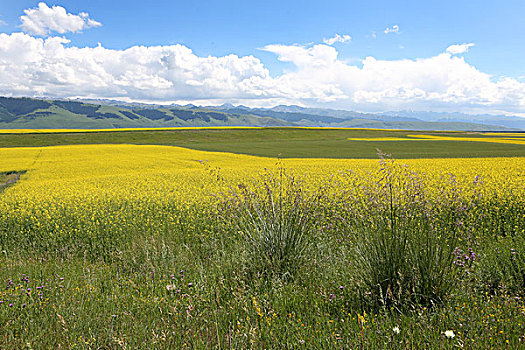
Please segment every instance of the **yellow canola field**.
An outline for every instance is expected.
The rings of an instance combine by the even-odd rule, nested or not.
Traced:
[[[218,152],[208,152],[168,146],[130,145],[76,145],[33,148],[0,148],[0,171],[27,170],[19,183],[2,194],[3,202],[20,201],[30,198],[37,202],[70,198],[96,199],[101,198],[150,198],[184,197],[188,200],[195,200],[218,189],[253,177],[265,169],[276,169],[278,160],[269,158]],[[395,160],[431,178],[450,173],[456,175],[460,181],[469,182],[477,176],[483,177],[488,185],[501,189],[525,186],[525,158],[509,157],[505,158],[465,158]],[[311,178],[319,179],[351,171],[365,175],[379,166],[379,160],[361,159],[285,159],[280,162],[298,175],[306,174]],[[217,181],[217,171],[222,180]]]
[[[394,141],[445,141],[468,142],[484,142],[495,143],[512,144],[525,145],[525,134],[514,133],[516,134],[493,133],[488,136],[506,136],[504,137],[462,137],[434,135],[412,134],[406,135],[406,138],[394,137],[370,138],[349,138],[350,141]]]
[[[510,137],[514,137],[525,138],[525,132],[498,132],[487,132],[482,135],[493,136]]]
[[[110,132],[133,131],[166,131],[189,130],[223,129],[262,129],[267,127],[241,126],[204,126],[202,127],[162,127],[146,128],[142,127],[136,128],[120,128],[98,129],[0,129],[0,134],[29,134],[38,133],[36,134],[45,133],[78,133],[101,132]],[[292,129],[296,128],[301,129],[328,130],[357,130],[380,131],[384,131],[384,129],[368,128],[358,128],[336,127],[292,127],[280,126],[279,128],[287,128]],[[400,129],[388,129],[391,131],[404,131]],[[449,131],[452,133],[457,131]]]
[[[0,134],[17,134],[40,133],[75,133],[98,132],[108,132],[131,131],[147,131],[180,130],[191,130],[214,129],[259,129],[263,127],[237,126],[212,126],[210,127],[167,127],[145,128],[120,128],[98,129],[0,129]]]
[[[0,194],[0,214],[13,225],[21,226],[18,231],[33,235],[39,234],[66,235],[85,234],[94,235],[101,230],[113,232],[130,232],[130,228],[147,232],[157,230],[160,225],[176,225],[183,221],[191,210],[198,214],[200,204],[209,201],[213,195],[261,174],[265,168],[277,169],[277,159],[225,153],[197,151],[178,147],[133,145],[80,145],[36,148],[0,148],[0,171],[27,170],[18,183]],[[426,175],[430,182],[451,173],[456,175],[459,182],[467,186],[473,182],[476,176],[481,176],[488,189],[504,194],[510,192],[523,196],[525,192],[525,158],[479,158],[475,159],[422,159],[397,161]],[[333,159],[287,159],[281,161],[286,169],[292,169],[296,175],[307,174],[309,182],[320,182],[331,176],[343,179],[342,173],[354,172],[366,182],[369,173],[379,168],[379,160]]]

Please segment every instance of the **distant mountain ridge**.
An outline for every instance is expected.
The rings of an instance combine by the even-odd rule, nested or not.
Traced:
[[[201,107],[190,105],[152,105],[140,103],[129,103],[111,100],[77,100],[20,98],[0,97],[0,129],[23,128],[27,129],[38,128],[114,128],[208,126],[257,126],[342,127],[421,130],[495,131],[525,130],[525,118],[513,117],[504,120],[497,116],[478,116],[424,112],[420,116],[417,112],[365,113],[332,109],[306,108],[298,106],[278,106],[271,108],[252,108],[227,104],[219,106]]]
[[[398,111],[394,112],[385,112],[380,115],[385,115],[403,117],[415,117],[422,121],[437,122],[462,122],[502,126],[515,129],[525,130],[525,118],[516,116],[481,114],[471,115],[473,114],[455,113],[444,113],[428,111]]]

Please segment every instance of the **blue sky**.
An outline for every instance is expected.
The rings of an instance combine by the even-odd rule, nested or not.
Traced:
[[[1,94],[59,97],[103,97],[158,102],[194,101],[201,104],[227,102],[261,105],[281,103],[375,111],[395,109],[414,109],[525,114],[524,78],[525,74],[525,0],[491,1],[366,1],[194,1],[169,1],[107,0],[44,2],[48,9],[60,7],[73,17],[86,12],[96,25],[85,25],[82,29],[52,27],[52,11],[39,11],[39,1],[23,1],[0,2],[0,32],[10,36],[0,40],[0,58],[2,41],[10,41],[9,48],[25,46],[25,57],[36,49],[26,40],[14,45],[13,33],[24,32],[33,39],[65,38],[71,41],[58,44],[67,49],[100,46],[108,51],[104,54],[93,53],[93,69],[106,83],[99,82],[99,91],[74,88],[90,79],[76,76],[49,78],[50,70],[65,62],[73,67],[80,59],[68,53],[61,63],[50,59],[49,49],[44,49],[28,62],[38,61],[43,71],[33,70],[25,81],[20,81],[15,87],[3,84],[0,72],[0,90]],[[178,49],[146,54],[159,55],[141,66],[126,56],[121,70],[112,71],[114,63],[100,62],[111,54],[115,58],[135,46],[168,48],[179,44]],[[155,68],[155,61],[172,54],[191,58],[191,74],[174,58],[169,68]],[[239,58],[253,57],[257,61],[219,63],[215,71],[207,66],[217,64],[203,59],[228,57],[232,54]],[[41,26],[51,25],[44,34],[23,23],[22,16],[39,19]],[[159,80],[159,86],[135,78],[122,81],[124,75],[138,70],[143,72],[142,79]],[[350,40],[328,44],[322,40],[336,36],[351,36]],[[450,45],[467,45],[455,51],[445,52]],[[57,80],[70,86],[69,90],[54,86]],[[388,81],[388,86],[376,89],[377,81]],[[251,66],[243,71],[239,73],[239,64]],[[231,70],[229,78],[218,71]],[[121,88],[108,88],[112,81]],[[365,70],[363,66],[367,57],[371,57]],[[192,50],[184,53],[176,51],[182,48]],[[32,9],[36,11],[30,15],[25,12]]]

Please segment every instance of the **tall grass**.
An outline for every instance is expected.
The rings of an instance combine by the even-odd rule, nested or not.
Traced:
[[[234,226],[242,239],[249,274],[254,272],[257,276],[269,279],[275,277],[286,280],[293,278],[295,273],[305,260],[312,242],[312,232],[316,224],[315,220],[321,196],[319,192],[313,193],[306,189],[301,180],[282,167],[275,173],[268,171],[250,183],[239,184],[236,188],[232,188],[222,199],[221,211],[225,220]]]
[[[466,229],[464,223],[478,195],[459,196],[460,189],[452,176],[444,183],[439,193],[429,193],[423,176],[411,171],[406,167],[383,155],[378,173],[370,176],[377,180],[363,183],[360,179],[350,179],[355,188],[340,203],[348,234],[355,243],[356,263],[360,272],[364,298],[375,307],[395,308],[400,309],[417,306],[431,306],[443,302],[454,289],[457,281],[454,260],[459,237],[463,235]]]

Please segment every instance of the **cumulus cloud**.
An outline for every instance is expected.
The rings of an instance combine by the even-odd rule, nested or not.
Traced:
[[[389,28],[388,26],[384,31],[384,34],[395,33],[399,33],[399,29],[400,29],[398,25],[393,25],[393,26]]]
[[[365,110],[380,110],[414,108],[462,111],[493,111],[523,112],[525,108],[525,84],[511,78],[494,80],[490,75],[480,71],[460,57],[445,53],[426,58],[394,60],[379,60],[372,57],[367,57],[361,61],[361,66],[349,64],[338,58],[338,54],[335,48],[325,45],[315,45],[310,47],[277,45],[269,45],[264,49],[276,54],[279,60],[293,63],[298,69],[284,74],[276,79],[280,82],[303,87],[309,85],[321,88],[323,92],[332,94],[332,101],[328,94],[323,100],[332,102],[332,106]]]
[[[323,42],[328,45],[332,45],[338,42],[343,43],[350,42],[352,38],[351,37],[350,35],[345,34],[341,35],[339,34],[335,34],[335,36],[327,39],[323,39]]]
[[[460,54],[468,52],[469,48],[475,46],[475,44],[473,43],[465,43],[461,44],[457,44],[451,45],[445,51],[451,54]]]
[[[40,2],[37,8],[28,9],[24,10],[25,15],[20,16],[22,30],[27,33],[42,36],[46,36],[53,32],[64,34],[68,32],[79,32],[85,29],[102,26],[100,25],[102,24],[90,18],[88,13],[82,12],[77,15],[72,14],[67,12],[65,8],[60,6],[55,6],[49,7],[45,2]]]
[[[410,108],[414,109],[468,111],[478,110],[514,113],[525,111],[525,83],[512,78],[495,78],[475,68],[462,57],[445,52],[428,58],[393,60],[381,60],[367,56],[356,66],[339,58],[338,52],[333,46],[322,44],[306,46],[277,44],[265,46],[263,50],[275,54],[280,61],[290,63],[293,68],[274,78],[259,59],[253,56],[241,56],[233,55],[200,57],[184,45],[156,46],[135,46],[125,50],[106,49],[102,46],[81,48],[70,45],[68,40],[60,37],[38,38],[22,33],[0,34],[0,95],[23,96],[109,98],[133,101],[170,102],[190,102],[202,104],[214,104],[228,102],[258,106],[280,104],[294,104],[375,111]]]
[[[235,55],[202,57],[197,56],[188,48],[182,45],[160,46],[135,46],[125,50],[111,50],[101,46],[90,48],[69,47],[67,38],[51,37],[46,39],[36,38],[23,33],[0,34],[0,95],[20,95],[62,97],[78,96],[91,97],[124,98],[139,100],[171,101],[181,99],[189,100],[210,99],[251,99],[280,97],[285,94],[280,87],[275,85],[268,72],[259,59],[252,56],[239,57]]]

